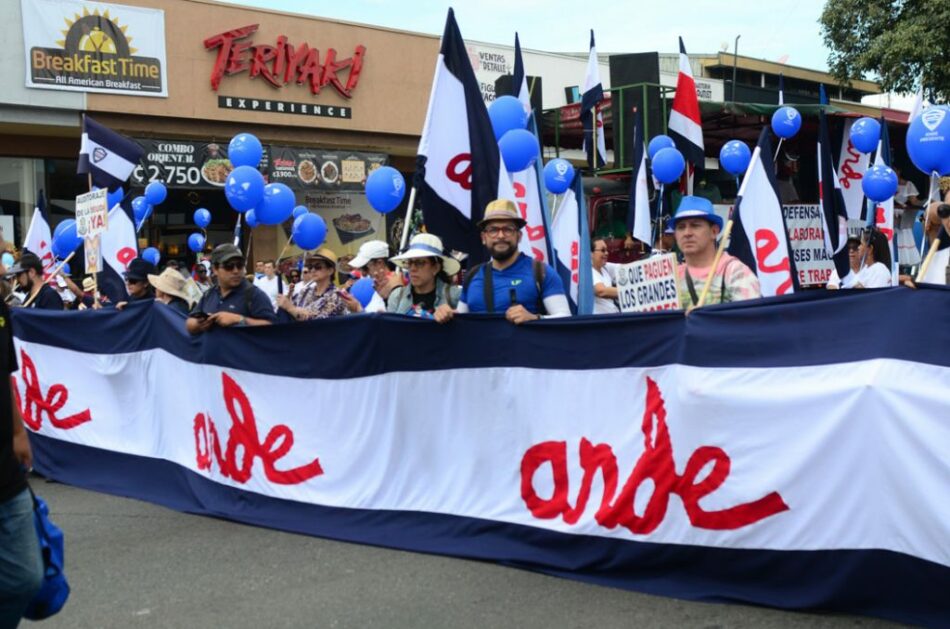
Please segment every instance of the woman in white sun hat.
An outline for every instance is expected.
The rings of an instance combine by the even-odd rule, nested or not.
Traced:
[[[441,239],[432,234],[422,233],[413,237],[407,250],[403,254],[390,258],[393,263],[408,270],[410,284],[406,286],[393,289],[387,301],[387,312],[430,318],[437,307],[447,303],[452,309],[457,306],[461,290],[459,286],[452,285],[451,278],[460,271],[460,263],[450,256],[444,254]]]

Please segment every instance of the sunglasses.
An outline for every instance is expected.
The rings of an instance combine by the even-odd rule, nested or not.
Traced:
[[[412,268],[420,267],[425,267],[434,262],[431,258],[415,258],[406,260],[407,267]]]
[[[319,264],[314,264],[307,267],[307,269],[311,271],[323,269],[330,270],[334,269],[333,268],[333,267],[329,265]]]
[[[243,269],[246,264],[242,261],[230,261],[215,266],[226,271],[233,271]]]
[[[141,284],[145,282],[145,280],[134,279],[130,278],[126,278],[125,280],[126,284],[132,285]]]

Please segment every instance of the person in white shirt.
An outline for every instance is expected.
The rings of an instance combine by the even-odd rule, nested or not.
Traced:
[[[618,291],[614,285],[613,272],[617,265],[607,262],[608,250],[605,240],[598,239],[591,242],[591,257],[594,295],[593,314],[612,314],[620,312],[619,308],[616,302]]]
[[[281,285],[282,283],[276,273],[275,264],[273,260],[265,260],[263,263],[263,276],[255,279],[253,284],[260,289],[269,297],[276,313],[277,303],[277,298],[281,291]]]
[[[848,274],[842,279],[839,275],[836,268],[833,267],[826,288],[832,290],[854,288],[855,279],[861,268],[860,247],[860,239],[855,236],[849,236],[847,242],[849,264],[850,268]]]
[[[862,242],[858,252],[864,264],[854,280],[854,288],[879,288],[892,286],[891,258],[888,240],[883,233],[876,229],[871,231],[867,239]]]
[[[393,271],[393,267],[389,261],[390,253],[388,244],[378,240],[371,240],[363,243],[360,247],[357,254],[349,263],[351,269],[359,269],[364,277],[372,278],[374,285],[374,293],[369,303],[362,310],[367,313],[386,312],[388,296],[395,288],[403,286],[401,276]]]

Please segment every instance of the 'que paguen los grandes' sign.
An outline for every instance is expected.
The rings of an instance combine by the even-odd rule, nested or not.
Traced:
[[[27,61],[26,86],[33,88],[167,97],[165,41],[164,36],[164,11],[130,6],[71,0],[21,0],[24,39]]]

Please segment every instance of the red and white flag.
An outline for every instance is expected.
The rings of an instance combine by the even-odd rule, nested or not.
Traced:
[[[682,38],[679,38],[680,59],[676,93],[669,118],[668,133],[690,166],[687,192],[692,194],[692,171],[703,172],[705,155],[700,111],[697,93],[689,61]]]

